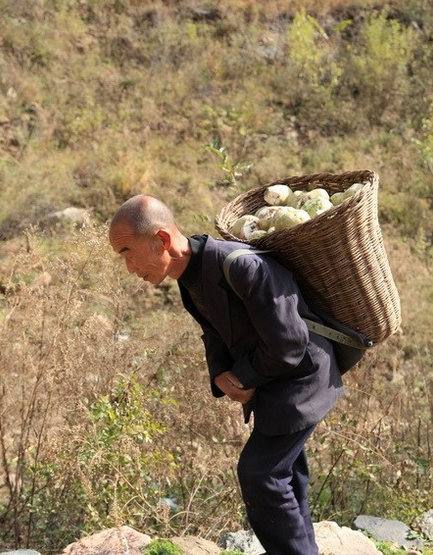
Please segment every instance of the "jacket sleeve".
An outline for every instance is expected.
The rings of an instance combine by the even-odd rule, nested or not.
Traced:
[[[205,347],[206,359],[210,375],[210,383],[212,394],[216,397],[221,397],[225,395],[214,383],[215,378],[220,374],[232,368],[234,360],[225,344],[219,336],[206,328],[202,327],[203,331],[202,340]]]
[[[298,377],[310,368],[312,363],[307,348],[309,341],[309,333],[305,323],[298,313],[299,291],[291,272],[287,270],[275,261],[255,256],[244,256],[234,261],[230,268],[231,283],[234,290],[242,300],[251,321],[259,337],[258,347],[241,355],[234,363],[232,370],[246,388],[256,387],[280,377]]]

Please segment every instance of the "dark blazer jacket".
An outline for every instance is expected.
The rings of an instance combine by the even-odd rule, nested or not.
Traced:
[[[240,248],[252,248],[245,244],[229,241],[217,240],[209,236],[205,244],[202,262],[202,274],[205,304],[212,320],[207,322],[197,310],[187,290],[179,283],[182,300],[185,307],[202,327],[207,362],[210,374],[212,392],[216,396],[222,396],[223,392],[214,384],[214,377],[227,370],[232,370],[246,388],[256,388],[254,400],[254,426],[265,435],[276,435],[294,432],[315,424],[324,417],[343,392],[341,377],[334,355],[332,345],[327,339],[309,332],[301,316],[317,321],[317,316],[310,312],[291,272],[269,254],[241,256],[235,259],[230,266],[231,287],[227,283],[222,270],[224,260],[231,251]]]

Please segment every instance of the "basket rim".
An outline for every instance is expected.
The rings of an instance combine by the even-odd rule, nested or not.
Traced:
[[[234,207],[239,206],[248,199],[260,194],[266,190],[269,186],[276,184],[286,184],[295,188],[297,183],[304,183],[334,181],[343,181],[354,176],[364,175],[364,181],[368,182],[369,187],[362,189],[342,203],[331,208],[325,212],[316,216],[310,220],[292,228],[272,232],[266,236],[267,242],[276,234],[298,232],[300,227],[309,230],[314,228],[320,226],[323,221],[334,217],[341,212],[347,212],[352,207],[356,206],[360,201],[371,189],[378,188],[379,182],[379,174],[373,170],[367,169],[336,173],[319,173],[296,175],[285,178],[281,178],[253,188],[238,195],[221,208],[214,218],[214,227],[225,240],[229,240],[241,242],[254,246],[263,244],[264,238],[248,240],[242,239],[234,235],[226,225],[224,225],[223,220],[230,212]]]
[[[289,182],[295,183],[297,182],[301,183],[307,181],[320,181],[343,180],[356,175],[365,174],[369,174],[371,181],[379,181],[379,174],[375,170],[367,169],[360,170],[355,170],[337,173],[325,172],[319,172],[307,174],[296,174],[285,177],[281,177],[265,183],[265,184],[254,187],[244,192],[239,194],[228,203],[232,202],[246,194],[262,190],[272,185],[282,183],[286,184]]]

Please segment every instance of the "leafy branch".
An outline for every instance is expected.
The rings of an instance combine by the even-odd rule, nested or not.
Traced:
[[[206,145],[205,149],[214,154],[218,157],[219,161],[217,165],[221,170],[227,174],[226,179],[218,180],[216,184],[226,186],[238,185],[237,179],[243,176],[243,174],[251,169],[253,164],[239,161],[233,161],[228,153],[228,147],[221,145],[218,139],[214,139],[213,142]]]

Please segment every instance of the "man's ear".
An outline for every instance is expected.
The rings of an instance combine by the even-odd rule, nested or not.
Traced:
[[[156,237],[158,241],[162,246],[164,251],[165,250],[169,250],[171,246],[171,235],[166,231],[161,229],[156,233]]]

